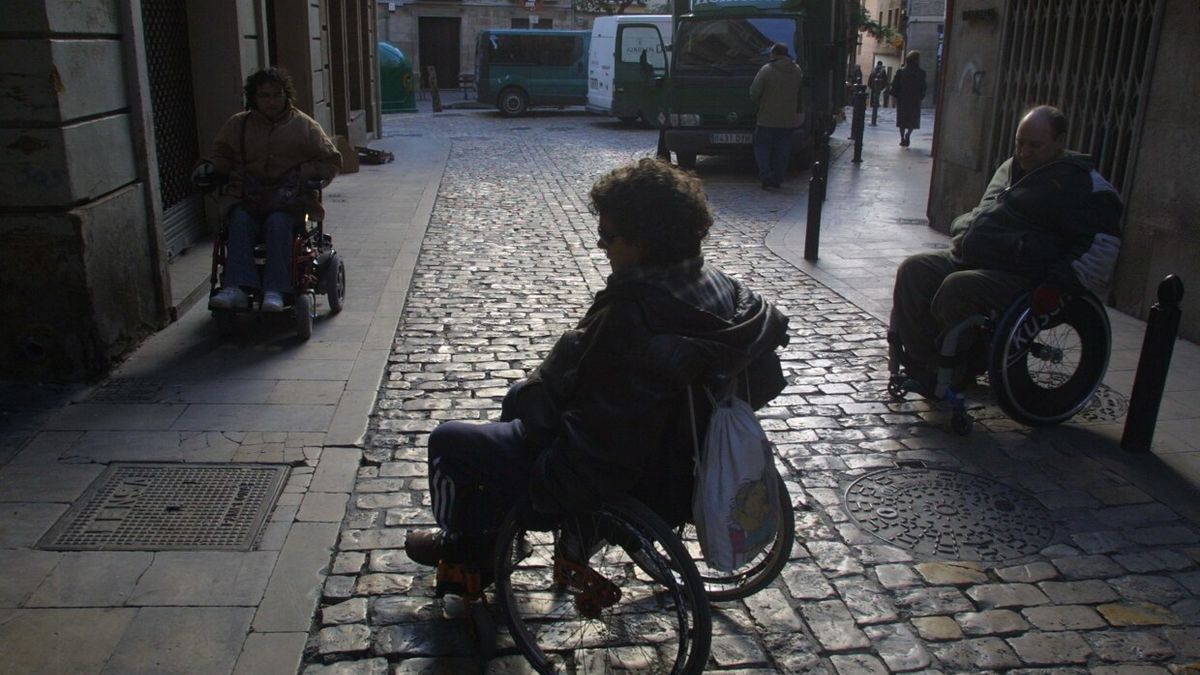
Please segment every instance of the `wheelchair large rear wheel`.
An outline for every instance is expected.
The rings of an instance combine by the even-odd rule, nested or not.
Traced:
[[[1047,316],[1033,315],[1027,294],[1010,307],[997,326],[989,357],[989,377],[993,391],[1002,409],[1017,421],[1036,426],[1056,424],[1070,418],[1086,405],[1104,377],[1111,349],[1111,332],[1106,310],[1094,296],[1085,294],[1070,298],[1058,312]]]
[[[497,597],[512,637],[535,670],[540,673],[700,673],[709,655],[711,636],[711,611],[695,566],[673,532],[658,516],[635,500],[622,497],[586,515],[569,518],[551,533],[524,529],[514,513],[508,516],[499,534],[495,575]],[[638,572],[642,565],[654,570],[653,576]]]
[[[781,516],[773,540],[761,553],[734,570],[727,572],[708,566],[703,558],[696,528],[693,524],[687,524],[678,529],[680,538],[694,560],[709,599],[716,602],[737,600],[753,595],[764,588],[777,578],[790,556],[795,538],[795,516],[790,496],[782,477],[777,477]]]

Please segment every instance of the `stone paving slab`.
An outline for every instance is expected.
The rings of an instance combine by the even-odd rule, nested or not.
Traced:
[[[205,607],[147,607],[138,610],[101,673],[114,675],[144,672],[167,674],[220,673],[232,672],[249,628],[254,609],[249,608]]]
[[[14,673],[101,673],[109,660],[109,655],[116,649],[140,610],[129,608],[109,608],[80,609],[30,609],[14,610],[0,609],[0,658],[6,671]]]

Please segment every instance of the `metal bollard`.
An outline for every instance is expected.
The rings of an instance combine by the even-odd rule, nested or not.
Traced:
[[[1173,349],[1181,317],[1180,303],[1184,294],[1183,282],[1175,274],[1169,274],[1160,283],[1157,290],[1158,301],[1150,311],[1129,404],[1129,408],[1120,447],[1129,452],[1146,452],[1150,450]]]
[[[851,136],[854,141],[854,150],[853,163],[861,163],[865,118],[865,110],[867,99],[867,90],[865,85],[856,85],[853,97],[853,109],[851,129]]]
[[[815,261],[818,257],[820,224],[825,181],[825,166],[819,161],[815,161],[812,166],[808,196],[804,258],[809,261]]]

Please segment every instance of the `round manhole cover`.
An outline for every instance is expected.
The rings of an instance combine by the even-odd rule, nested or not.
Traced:
[[[1101,384],[1087,404],[1076,416],[1076,421],[1095,422],[1112,422],[1117,421],[1124,417],[1128,411],[1129,401],[1127,397],[1105,385]]]
[[[989,479],[956,471],[933,469],[890,469],[862,476],[847,488],[845,500],[849,514],[862,528],[885,541],[924,555],[957,560],[994,561],[1023,557],[1036,553],[1051,540],[1054,530],[1049,512],[1031,496],[1017,489]]]

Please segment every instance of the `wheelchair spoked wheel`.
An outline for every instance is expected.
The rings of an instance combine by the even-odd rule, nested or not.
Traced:
[[[1056,424],[1070,418],[1086,405],[1102,380],[1106,371],[1111,347],[1111,334],[1106,310],[1094,296],[1086,294],[1070,298],[1057,313],[1040,317],[1033,314],[1027,296],[1014,304],[997,325],[989,361],[989,378],[998,402],[1002,409],[1017,421],[1036,426]]]
[[[499,533],[495,577],[497,598],[513,639],[538,673],[631,671],[653,673],[701,673],[708,658],[711,639],[711,610],[692,559],[667,525],[648,508],[628,497],[614,500],[585,515],[570,518],[552,532],[529,531],[519,525],[515,512],[509,515]],[[637,574],[641,565],[650,566],[658,580]]]
[[[745,598],[763,589],[776,579],[789,559],[795,538],[795,516],[790,496],[782,477],[777,477],[781,517],[773,540],[760,554],[736,569],[728,572],[711,567],[704,561],[696,528],[693,524],[689,523],[677,529],[679,539],[683,542],[695,563],[709,599],[716,602],[731,601]]]

